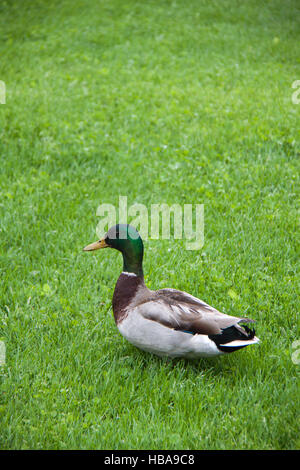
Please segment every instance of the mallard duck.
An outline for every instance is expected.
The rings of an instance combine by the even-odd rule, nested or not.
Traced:
[[[146,287],[144,280],[142,264],[143,260],[143,242],[137,230],[128,224],[118,224],[108,230],[107,234],[100,240],[85,247],[83,251],[92,251],[104,248],[115,248],[123,254],[123,270],[118,279],[114,291],[112,303],[115,322],[121,334],[133,345],[145,351],[161,356],[182,357],[191,358],[215,356],[233,352],[244,347],[259,342],[254,330],[246,325],[254,321],[248,318],[240,318],[221,313],[201,300],[185,292],[169,288],[153,291]]]

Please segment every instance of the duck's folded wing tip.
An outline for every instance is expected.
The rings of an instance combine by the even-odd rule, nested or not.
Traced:
[[[234,340],[230,342],[224,344],[220,344],[219,346],[226,347],[244,347],[251,344],[256,344],[260,342],[259,338],[255,336],[251,339],[247,340]]]

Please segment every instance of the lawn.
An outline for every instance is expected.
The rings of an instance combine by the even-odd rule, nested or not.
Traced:
[[[293,83],[300,78],[300,9],[298,0],[240,1],[101,0],[25,1],[10,0],[0,2],[0,79],[6,86],[6,104],[0,104],[1,193],[0,246],[0,339],[6,346],[6,363],[1,366],[0,449],[299,449],[299,361],[293,343],[300,340],[297,291],[299,284],[297,242],[299,195],[300,104],[292,101]],[[122,264],[120,253],[105,250],[92,254],[81,251],[85,245],[96,240],[97,207],[104,202],[118,206],[119,195],[128,197],[128,204],[204,204],[205,226],[203,249],[187,251],[184,240],[146,240],[144,266],[146,284],[153,289],[171,287],[187,291],[224,312],[254,318],[261,343],[221,358],[194,361],[162,359],[137,350],[121,337],[112,317],[111,298]]]

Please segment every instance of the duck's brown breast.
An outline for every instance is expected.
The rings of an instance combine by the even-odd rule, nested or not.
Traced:
[[[128,307],[133,301],[139,290],[143,289],[147,290],[146,286],[145,286],[143,277],[141,277],[131,273],[122,272],[117,281],[114,292],[112,302],[113,310],[115,321],[117,325],[127,316],[128,312],[127,313]]]

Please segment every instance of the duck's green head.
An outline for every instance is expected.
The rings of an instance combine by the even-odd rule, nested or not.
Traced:
[[[85,247],[83,251],[92,251],[103,248],[114,248],[121,252],[123,256],[123,271],[135,274],[141,276],[143,275],[142,265],[143,257],[143,243],[139,234],[135,228],[127,224],[117,224],[109,229],[105,236],[100,240]]]

